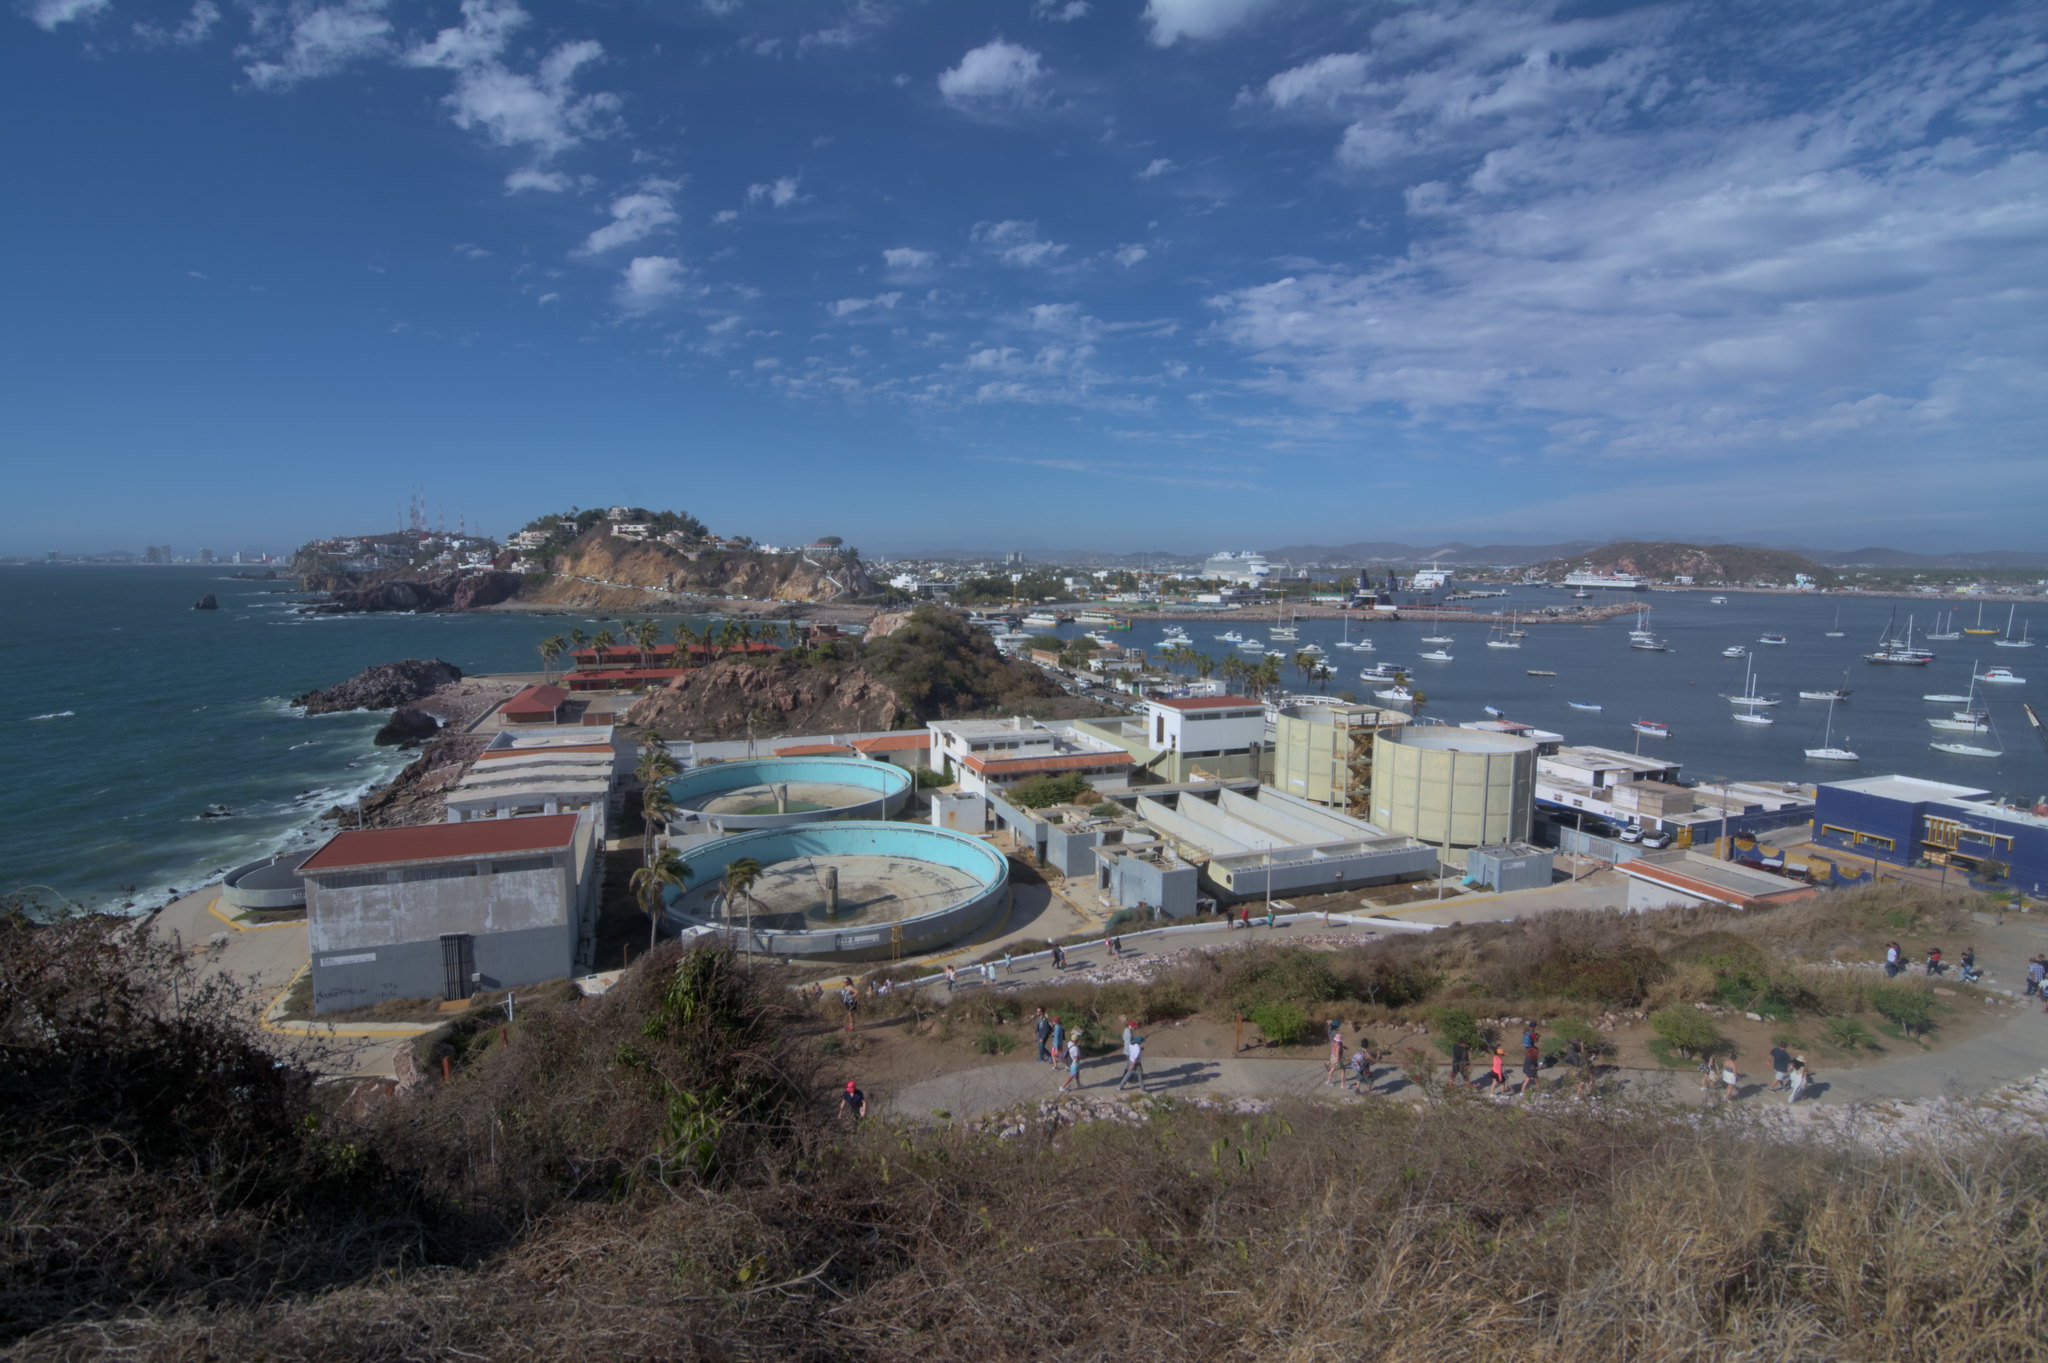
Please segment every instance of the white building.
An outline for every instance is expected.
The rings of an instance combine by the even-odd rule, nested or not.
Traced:
[[[1144,709],[1149,747],[1192,755],[1210,755],[1248,752],[1264,742],[1267,722],[1265,704],[1247,697],[1221,696],[1192,696],[1184,698],[1147,700]]]
[[[994,793],[1035,777],[1079,774],[1096,786],[1126,784],[1132,759],[1128,751],[1062,723],[1047,723],[1018,717],[1005,720],[966,720],[932,721],[926,726],[932,734],[929,765],[957,782],[961,792]]]

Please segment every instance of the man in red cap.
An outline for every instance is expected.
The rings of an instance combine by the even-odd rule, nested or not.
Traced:
[[[853,1079],[846,1082],[846,1089],[841,1098],[840,1107],[841,1111],[849,1111],[856,1119],[865,1118],[867,1110],[866,1098]]]

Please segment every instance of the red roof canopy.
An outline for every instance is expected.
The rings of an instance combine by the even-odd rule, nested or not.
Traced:
[[[1155,699],[1151,703],[1179,711],[1186,711],[1260,706],[1260,702],[1252,698],[1239,696],[1223,696],[1219,697],[1203,697]]]
[[[929,731],[887,734],[875,737],[854,740],[850,746],[864,753],[887,751],[906,751],[916,749],[929,749],[931,740]]]
[[[1018,773],[1084,770],[1130,765],[1134,760],[1128,752],[1118,751],[1070,754],[1043,757],[987,758],[971,754],[960,758],[963,765],[976,772],[985,774],[992,771],[1005,776]]]
[[[569,693],[557,685],[547,684],[527,687],[516,694],[501,707],[501,713],[512,715],[554,715],[569,698]]]
[[[435,824],[389,829],[343,831],[338,833],[301,865],[301,871],[311,873],[341,869],[557,850],[572,845],[579,817],[573,813]]]
[[[815,743],[778,747],[773,750],[775,756],[782,757],[803,756],[854,755],[855,749],[849,745],[826,743]]]

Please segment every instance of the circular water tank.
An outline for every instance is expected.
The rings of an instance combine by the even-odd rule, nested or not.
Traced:
[[[1453,850],[1528,840],[1533,810],[1537,743],[1519,736],[1444,726],[1408,726],[1380,731],[1375,737],[1372,780],[1371,821],[1385,829]]]
[[[901,767],[862,758],[794,757],[761,759],[702,765],[670,780],[669,793],[685,816],[701,816],[728,832],[805,824],[834,819],[885,819],[900,812],[914,784],[914,775]]]

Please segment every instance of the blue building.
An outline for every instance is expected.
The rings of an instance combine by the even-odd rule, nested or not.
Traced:
[[[1924,863],[1949,866],[2035,895],[2048,895],[2048,815],[1996,803],[1988,791],[1892,774],[1818,785],[1813,840],[1818,845],[1897,865]]]

